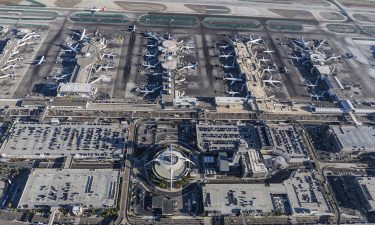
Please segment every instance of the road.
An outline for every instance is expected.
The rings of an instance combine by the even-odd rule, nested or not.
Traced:
[[[130,183],[130,179],[132,164],[131,166],[132,155],[134,151],[135,143],[135,139],[137,132],[137,124],[142,120],[137,120],[135,121],[130,123],[129,127],[128,128],[128,132],[127,143],[125,157],[124,169],[122,173],[122,179],[121,196],[119,206],[119,211],[117,220],[115,222],[116,225],[123,224],[131,224],[128,218],[127,214],[129,185]]]

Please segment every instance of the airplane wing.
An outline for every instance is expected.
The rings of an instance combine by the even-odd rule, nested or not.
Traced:
[[[233,85],[235,82],[235,80],[232,80],[230,85]]]

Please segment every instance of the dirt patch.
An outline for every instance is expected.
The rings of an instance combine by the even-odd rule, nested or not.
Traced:
[[[82,2],[82,0],[56,0],[55,3],[56,6],[59,7],[64,7],[69,8],[73,7]]]
[[[0,0],[0,4],[18,4],[22,2],[24,0]]]
[[[141,2],[136,2],[118,1],[113,2],[123,9],[129,11],[164,11],[166,10],[166,6],[162,4],[155,3]]]
[[[341,4],[345,5],[347,7],[375,7],[375,1],[373,0],[339,0]]]
[[[279,15],[285,18],[302,19],[315,19],[313,15],[308,11],[302,10],[296,10],[278,9],[270,9],[268,10]]]

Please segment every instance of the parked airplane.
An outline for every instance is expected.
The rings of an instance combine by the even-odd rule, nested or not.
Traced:
[[[220,45],[219,48],[221,49],[225,49],[229,47],[232,47],[232,45]]]
[[[77,35],[78,37],[78,41],[82,41],[86,39],[90,39],[89,38],[90,35],[87,35],[86,32],[87,31],[85,27],[82,32],[79,33],[73,32],[73,35]]]
[[[235,95],[240,94],[240,92],[230,91],[232,90],[227,90],[224,92],[232,96],[233,97]]]
[[[321,94],[317,94],[313,92],[309,94],[310,97],[314,99],[318,100],[323,98],[323,95]]]
[[[337,56],[336,57],[333,53],[332,56],[327,59],[326,58],[326,62],[330,61],[331,60],[340,59],[341,57],[341,55]]]
[[[273,80],[273,79],[272,75],[269,79],[262,80],[264,84],[268,84],[274,87],[276,87],[275,83],[276,84],[280,84],[282,82],[278,80]]]
[[[232,64],[233,65],[226,65],[222,64],[222,67],[225,69],[233,69],[237,67],[235,59]]]
[[[143,55],[148,58],[154,57],[158,57],[157,56],[158,51],[155,51],[153,54],[149,52],[147,54]]]
[[[272,67],[268,67],[264,69],[262,69],[264,74],[264,72],[266,72],[271,73],[275,71],[275,69],[270,68]]]
[[[63,45],[61,46],[68,49],[64,49],[61,51],[65,52],[69,52],[77,54],[79,52],[78,45],[79,47],[79,43],[77,43],[75,47],[74,47],[70,45],[64,44],[66,45]]]
[[[305,42],[304,38],[302,36],[300,39],[296,39],[295,42],[299,44],[302,48],[306,49],[310,49],[309,43],[312,41]]]
[[[115,65],[110,65],[106,64],[108,65],[101,65],[98,70],[103,70],[107,71],[109,69],[114,69],[115,67]]]
[[[100,57],[100,59],[107,58],[114,58],[118,55],[115,53],[111,53],[113,52],[109,53],[103,53]]]
[[[264,57],[258,60],[261,62],[267,63],[268,61],[272,61],[271,60]]]
[[[161,88],[161,86],[154,88],[151,90],[149,90],[146,88],[143,89],[139,88],[136,89],[136,92],[144,94],[143,97],[144,97],[149,94],[153,93],[157,90]]]
[[[248,43],[252,44],[256,44],[263,40],[263,39],[259,37],[260,38],[254,39],[252,39],[252,36],[248,42]]]
[[[146,68],[147,69],[156,68],[160,63],[161,62],[154,63],[156,64],[152,65],[148,62],[146,63],[142,63],[142,66]]]
[[[233,51],[227,54],[223,54],[219,55],[219,58],[223,58],[228,59],[229,57],[233,57],[235,56],[231,54],[235,51]]]
[[[301,57],[295,56],[291,56],[288,58],[295,59],[298,63],[299,61],[300,60],[304,59]]]
[[[275,52],[271,50],[270,50],[267,48],[267,49],[262,52],[265,53],[270,53],[268,54],[273,53]]]
[[[236,82],[242,82],[243,80],[244,79],[235,77],[230,73],[229,73],[229,77],[227,77],[223,76],[223,80],[231,81],[230,85],[232,85]]]
[[[18,74],[14,73],[10,73],[6,74],[2,75],[1,74],[0,79],[5,79],[10,77],[11,78],[16,77],[14,76],[18,76]]]
[[[156,36],[156,33],[148,31],[144,32],[144,35],[146,35],[146,38],[153,39],[158,41],[159,39],[160,38]]]
[[[197,69],[198,64],[196,63],[192,64],[190,64],[183,67],[177,70],[180,71],[187,69],[187,70],[192,69]]]
[[[305,84],[307,87],[314,88],[318,85],[315,84],[312,84],[310,81],[306,80],[305,79]]]

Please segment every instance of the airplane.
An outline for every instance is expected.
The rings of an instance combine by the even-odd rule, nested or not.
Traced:
[[[105,11],[106,7],[98,7],[94,6],[93,8],[88,9],[88,12],[89,10],[92,14],[93,15],[95,13],[97,13],[101,11]]]
[[[74,32],[73,35],[77,35],[79,37],[78,41],[83,41],[84,39],[88,39],[88,36],[90,35],[86,35],[86,31],[87,31],[85,27],[81,33],[78,33]]]
[[[232,69],[237,67],[235,59],[232,64],[233,65],[226,65],[222,64],[222,67],[225,69]]]
[[[185,69],[189,70],[190,69],[197,69],[198,64],[196,63],[188,65],[181,67],[183,68],[178,69],[178,71],[181,71]]]
[[[0,79],[4,79],[9,77],[12,78],[16,76],[18,76],[18,74],[14,73],[9,73],[7,74],[2,75],[1,74]]]
[[[106,70],[115,68],[115,65],[108,65],[108,64],[103,66],[101,65],[98,70],[103,70],[108,71]]]
[[[267,59],[264,57],[258,60],[261,62],[264,62],[265,63],[272,60],[268,59]]]
[[[171,34],[167,33],[164,35],[166,40],[173,40],[174,39]]]
[[[229,73],[229,77],[227,77],[223,76],[223,80],[231,81],[230,85],[232,85],[236,82],[242,82],[243,80],[242,78],[238,78],[234,77],[231,73]]]
[[[31,41],[27,41],[29,42],[24,42],[17,45],[17,47],[21,47],[27,45],[35,44],[35,42]]]
[[[235,96],[233,95],[240,94],[240,92],[230,91],[232,90],[227,90],[224,92],[232,96],[233,97]]]
[[[21,66],[17,64],[10,64],[12,65],[8,65],[0,69],[0,71],[5,71],[9,69],[18,68]]]
[[[275,71],[276,70],[269,67],[266,68],[261,70],[263,70],[263,72],[267,72],[271,73]]]
[[[75,47],[74,47],[70,45],[62,45],[62,47],[68,48],[66,49],[61,50],[64,52],[72,52],[76,54],[77,54],[79,50],[78,49],[79,43],[77,43]]]
[[[228,59],[229,57],[233,57],[235,56],[231,54],[235,51],[233,51],[227,54],[219,55],[219,58],[223,58]]]
[[[59,76],[47,77],[47,79],[51,79],[57,81],[57,82],[61,80],[63,80],[70,75],[72,74],[66,74]]]
[[[153,48],[158,46],[158,42],[154,43],[156,44],[148,44],[147,47],[149,47]]]
[[[107,58],[114,58],[118,55],[115,53],[111,53],[113,52],[109,53],[103,53],[100,57],[100,59]]]
[[[295,42],[297,43],[305,49],[310,49],[309,43],[312,41],[305,42],[303,37],[299,38],[301,39],[296,39]]]
[[[268,48],[264,51],[262,52],[265,53],[270,53],[268,54],[273,53],[275,52],[271,50],[268,49]]]
[[[299,61],[300,60],[304,59],[304,58],[296,56],[291,56],[288,58],[293,59],[295,59],[298,63]]]
[[[314,99],[318,100],[324,97],[322,96],[324,95],[321,95],[317,94],[313,92],[309,94],[310,97]]]
[[[147,69],[155,68],[161,63],[159,62],[155,63],[157,64],[152,65],[148,62],[146,63],[142,63],[142,66],[146,68]]]
[[[331,60],[340,59],[341,58],[341,54],[340,56],[335,56],[333,53],[332,56],[327,59],[326,58],[326,62],[330,61]]]
[[[158,51],[155,51],[152,55],[149,51],[147,54],[143,55],[148,58],[155,57],[157,56]]]
[[[305,81],[305,85],[308,87],[314,88],[318,85],[315,84],[312,84],[310,81],[306,80]]]
[[[289,70],[285,67],[284,66],[283,71],[285,74],[289,73]]]
[[[153,93],[157,90],[161,88],[161,86],[154,88],[151,90],[149,90],[146,88],[143,89],[137,88],[135,91],[139,93],[143,93],[144,94],[143,97],[144,97],[149,94],[152,93]]]
[[[326,41],[326,39],[324,39],[324,40],[320,42],[318,46],[316,48],[314,47],[315,50],[318,50]]]
[[[263,40],[263,39],[259,37],[260,38],[254,39],[252,39],[252,36],[248,42],[248,43],[252,44],[256,44],[261,41]]]
[[[139,28],[136,27],[136,25],[131,25],[128,27],[128,31],[133,32],[137,31],[135,30]]]
[[[10,59],[5,62],[7,63],[11,63],[11,62],[24,60],[24,58],[13,58],[15,59]]]
[[[264,84],[269,84],[273,86],[273,87],[277,87],[276,86],[275,84],[279,84],[282,82],[278,80],[273,80],[273,79],[272,75],[269,79],[262,80]]]
[[[157,34],[149,31],[145,31],[147,32],[144,32],[144,35],[148,36],[145,38],[157,40],[158,42],[159,39],[160,38],[155,35]]]
[[[176,84],[179,84],[185,82],[186,78],[184,76],[184,78],[177,80],[175,80]]]
[[[42,63],[42,62],[46,61],[45,58],[45,56],[41,56],[43,57],[40,57],[40,59],[32,61],[33,62],[26,62],[26,64],[41,65]]]
[[[21,39],[21,42],[25,42],[30,39],[32,38],[41,37],[41,35],[33,34],[35,35],[32,35],[26,36]]]
[[[221,49],[225,49],[229,47],[232,47],[232,45],[222,45],[218,47]]]
[[[160,73],[155,72],[157,73],[148,74],[151,76],[158,76],[163,75],[168,73],[165,71],[164,71]]]

